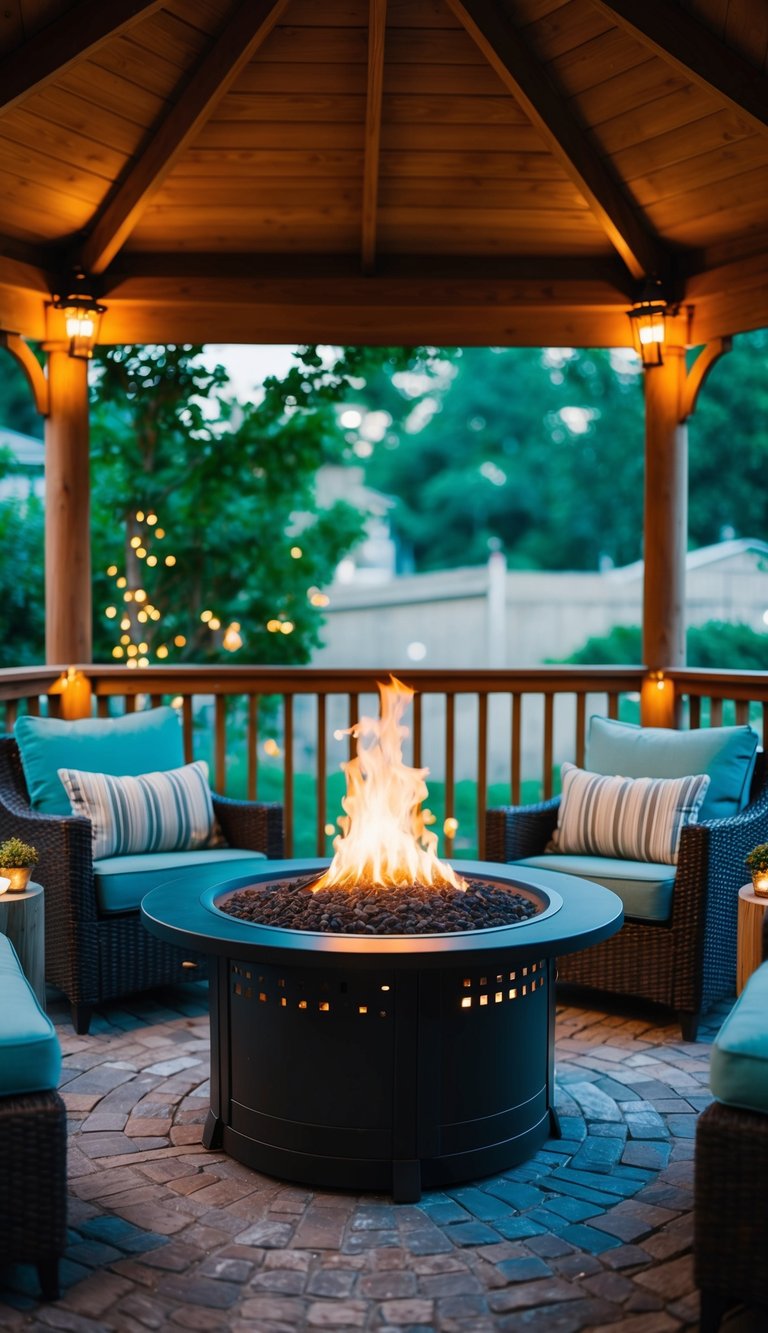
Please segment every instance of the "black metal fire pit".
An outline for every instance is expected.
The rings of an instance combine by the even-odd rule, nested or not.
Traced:
[[[266,862],[263,875],[228,881],[212,866],[206,890],[185,893],[181,876],[150,893],[141,904],[145,926],[159,937],[211,956],[211,1105],[203,1141],[264,1172],[315,1186],[390,1191],[399,1202],[417,1201],[422,1190],[496,1173],[527,1159],[547,1137],[558,1132],[554,1103],[555,958],[560,954],[578,951],[617,932],[623,921],[621,900],[601,886],[554,872],[514,870],[487,863],[461,863],[462,873],[505,885],[536,903],[538,915],[508,926],[435,935],[382,936],[318,933],[253,924],[227,915],[218,904],[244,887],[322,871],[326,861]]]

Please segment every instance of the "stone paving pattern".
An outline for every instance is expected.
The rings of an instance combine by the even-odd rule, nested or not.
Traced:
[[[65,1054],[61,1090],[69,1112],[70,1241],[63,1267],[64,1293],[55,1304],[39,1304],[33,1268],[0,1269],[0,1328],[116,1333],[187,1329],[258,1333],[371,1330],[381,1333],[573,1333],[621,1328],[622,1333],[672,1333],[697,1327],[698,1309],[691,1262],[693,1159],[696,1116],[708,1103],[709,1042],[728,1006],[713,1015],[696,1045],[682,1042],[678,1028],[574,1007],[558,1009],[557,1072],[563,1139],[550,1141],[527,1164],[493,1178],[425,1196],[419,1205],[393,1205],[387,1197],[314,1191],[276,1181],[202,1147],[200,1139],[208,1103],[208,1029],[205,988],[199,985],[137,998],[127,1007],[109,1006],[95,1018],[89,1037],[74,1035],[63,1003],[50,1005]]]

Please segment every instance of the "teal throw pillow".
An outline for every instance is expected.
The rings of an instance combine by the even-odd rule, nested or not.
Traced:
[[[594,715],[590,723],[587,767],[595,773],[629,777],[679,778],[691,774],[709,774],[710,784],[698,815],[699,821],[729,818],[739,813],[748,803],[758,741],[757,733],[749,726],[703,728],[689,731],[637,726]]]
[[[59,768],[70,768],[120,776],[137,776],[151,771],[165,771],[183,766],[185,762],[182,731],[178,712],[169,705],[112,718],[69,721],[53,718],[22,716],[16,722],[15,733],[31,803],[34,809],[53,815],[72,815],[69,799],[58,774]]]

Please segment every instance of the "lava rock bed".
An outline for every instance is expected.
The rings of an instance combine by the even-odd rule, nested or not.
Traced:
[[[536,901],[490,880],[468,878],[465,892],[447,886],[437,888],[420,885],[392,888],[359,887],[352,889],[332,888],[310,892],[314,878],[277,881],[258,887],[239,890],[217,904],[220,909],[241,920],[286,929],[338,934],[379,935],[413,935],[449,933],[509,925],[537,916],[542,909]]]

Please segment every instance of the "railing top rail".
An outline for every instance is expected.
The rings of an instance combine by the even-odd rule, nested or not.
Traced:
[[[376,682],[395,674],[422,692],[459,693],[486,692],[573,692],[583,690],[628,690],[638,688],[645,670],[641,667],[589,667],[556,665],[530,668],[499,669],[341,668],[223,665],[150,666],[138,672],[113,664],[82,664],[76,668],[87,674],[97,695],[148,693],[267,693],[282,694],[375,692]],[[46,689],[68,668],[49,667],[0,670],[0,697],[21,697],[32,689]]]

